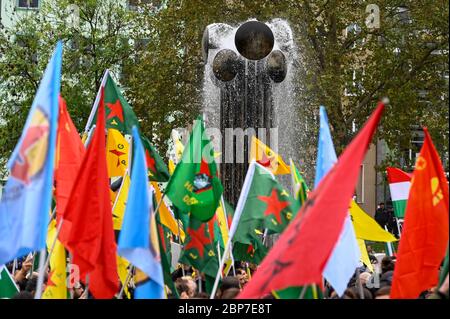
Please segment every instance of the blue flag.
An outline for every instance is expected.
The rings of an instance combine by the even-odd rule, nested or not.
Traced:
[[[56,140],[58,109],[58,100],[60,89],[62,54],[62,43],[58,42],[55,50],[48,64],[32,105],[21,136],[8,162],[8,167],[10,174],[4,189],[0,205],[0,265],[31,252],[40,250],[45,248],[52,192],[55,149]]]
[[[331,285],[339,296],[342,296],[346,289],[349,281],[355,272],[355,269],[359,266],[360,252],[355,233],[349,214],[345,220],[341,234],[337,243],[328,261],[323,274],[325,278]],[[316,166],[315,185],[315,189],[319,183],[337,161],[337,158],[332,139],[329,127],[327,115],[324,107],[320,106],[320,125],[318,151]],[[349,197],[349,205],[351,199]]]
[[[153,209],[152,192],[149,187],[145,154],[137,127],[133,127],[133,161],[131,175],[131,181],[128,198],[118,245],[118,254],[122,256],[138,268],[136,277],[135,299],[160,299],[164,298],[164,285],[160,254],[156,226]]]

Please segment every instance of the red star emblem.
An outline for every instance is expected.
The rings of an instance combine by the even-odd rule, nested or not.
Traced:
[[[256,162],[264,167],[271,167],[271,158],[268,157],[265,152],[263,152],[262,157],[261,159]]]
[[[147,151],[146,149],[145,154],[147,166],[152,172],[156,172],[155,161],[153,157],[151,155],[148,149]]]
[[[289,205],[289,202],[285,201],[279,201],[279,200],[276,189],[273,189],[271,195],[269,196],[258,196],[258,199],[266,203],[267,207],[264,213],[265,216],[269,216],[269,215],[273,214],[278,223],[281,224],[282,223],[281,218],[281,211]]]
[[[248,247],[247,251],[245,252],[251,256],[253,256],[255,251],[255,250],[252,244],[249,244]]]
[[[118,157],[117,162],[117,167],[120,166],[120,157],[125,154],[126,154],[126,153],[118,151],[119,150],[109,150],[109,152],[117,156]]]
[[[120,102],[118,98],[115,103],[106,103],[108,108],[110,109],[110,112],[107,118],[107,120],[112,119],[110,118],[116,117],[122,122],[124,122],[123,114],[123,110]]]
[[[164,252],[166,252],[167,247],[166,247],[164,231],[162,226],[160,225],[158,225],[159,235],[160,239]]]
[[[211,239],[205,236],[205,223],[202,223],[200,227],[196,230],[195,230],[191,228],[188,229],[188,233],[190,237],[190,242],[186,245],[185,250],[188,250],[193,248],[197,249],[201,258],[203,258],[204,254],[204,246],[211,244]]]

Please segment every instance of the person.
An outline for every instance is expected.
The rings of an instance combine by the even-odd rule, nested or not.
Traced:
[[[375,292],[375,299],[390,299],[391,286],[389,285],[387,285],[382,287]]]
[[[189,299],[194,297],[196,293],[197,289],[197,285],[193,279],[189,276],[179,277],[175,282],[175,286],[180,297],[180,299]]]
[[[381,202],[378,207],[375,213],[375,221],[379,224],[381,228],[385,229],[385,227],[387,224],[388,220],[388,216],[387,211],[383,202]]]
[[[236,271],[236,276],[240,283],[241,288],[243,288],[248,281],[249,280],[247,272],[243,269],[241,268],[237,268]]]
[[[219,300],[220,298],[225,299],[223,296],[229,289],[236,289],[240,290],[241,286],[240,285],[240,280],[236,277],[230,276],[226,276],[228,277],[223,278],[222,282],[216,294],[216,296]]]
[[[239,294],[241,290],[238,288],[230,288],[225,291],[224,290],[223,294],[222,294],[220,299],[232,299],[236,298]]]

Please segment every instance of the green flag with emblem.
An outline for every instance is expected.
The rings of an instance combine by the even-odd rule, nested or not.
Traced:
[[[294,200],[288,192],[277,181],[272,173],[259,164],[253,162],[248,170],[252,170],[251,180],[248,185],[248,189],[243,192],[239,201],[243,207],[239,219],[235,234],[233,238],[233,253],[235,260],[246,261],[259,264],[267,253],[267,248],[263,245],[262,241],[265,231],[272,233],[281,233],[296,214],[298,210]]]
[[[208,221],[214,216],[222,194],[223,188],[217,174],[217,167],[214,158],[214,150],[212,145],[205,133],[204,125],[202,119],[198,118],[194,123],[194,127],[187,144],[184,150],[182,158],[176,167],[174,172],[170,179],[166,188],[166,194],[175,206],[182,212],[189,213],[197,219],[201,221]]]
[[[155,149],[148,139],[148,138],[141,134],[141,140],[143,144],[145,151],[146,162],[148,171],[148,176],[150,181],[164,182],[168,181],[170,176],[167,165],[165,164],[163,160],[159,154]]]

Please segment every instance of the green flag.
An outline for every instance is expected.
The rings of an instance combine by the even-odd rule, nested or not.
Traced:
[[[291,158],[290,161],[290,165],[292,181],[294,192],[294,198],[295,198],[297,202],[299,207],[297,208],[300,208],[306,200],[308,195],[309,189],[303,177],[298,171],[294,164],[294,163]]]
[[[16,284],[13,278],[6,267],[4,266],[0,266],[0,299],[4,298],[9,299],[15,296],[19,291],[19,289]]]
[[[131,107],[125,99],[122,94],[119,88],[115,82],[109,74],[108,75],[104,89],[104,99],[106,114],[106,127],[116,129],[122,133],[132,135],[132,128],[134,125],[138,126],[138,120],[134,112]]]
[[[320,288],[319,288],[315,285],[311,285],[313,286],[306,286],[305,291],[303,291],[303,287],[291,287],[281,290],[272,292],[273,296],[277,299],[323,299],[323,294]]]
[[[175,170],[168,183],[166,190],[166,194],[172,202],[181,212],[188,213],[188,212],[201,221],[208,221],[214,216],[222,194],[223,188],[217,174],[217,168],[214,159],[214,150],[212,145],[204,133],[204,127],[203,122],[200,118],[195,121],[194,127],[184,151],[180,163],[176,166]]]
[[[164,182],[168,181],[170,176],[167,165],[165,164],[163,160],[159,154],[151,144],[147,137],[141,134],[141,139],[145,150],[145,154],[148,171],[148,176],[150,181]]]
[[[206,275],[215,278],[219,267],[219,261],[217,247],[217,243],[219,239],[220,232],[216,233],[216,219],[215,217],[206,223],[199,220],[192,215],[190,215],[189,224],[186,234],[183,251],[179,262],[190,265]]]
[[[233,240],[233,253],[236,260],[247,261],[254,263],[260,263],[267,252],[267,248],[263,245],[262,240],[263,235],[266,229],[272,233],[281,233],[297,213],[297,209],[293,209],[294,201],[290,195],[277,181],[272,173],[259,164],[252,162],[249,168],[239,202],[243,206]],[[251,180],[247,179],[251,176]]]

